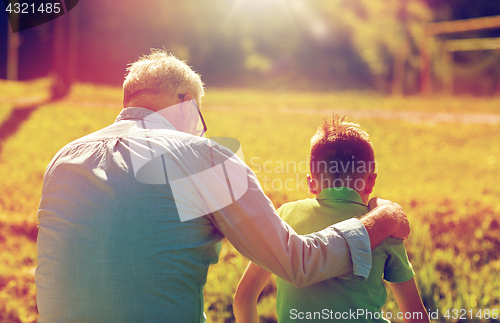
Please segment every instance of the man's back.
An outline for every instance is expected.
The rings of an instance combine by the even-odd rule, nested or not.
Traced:
[[[413,278],[413,272],[407,258],[402,240],[392,238],[388,238],[372,250],[372,269],[366,281],[356,281],[339,278],[330,279],[307,287],[298,289],[278,278],[277,279],[277,309],[279,322],[293,322],[302,315],[307,318],[309,314],[312,320],[322,321],[326,319],[362,322],[386,322],[379,316],[379,310],[385,303],[387,295],[382,280],[383,276],[387,281],[400,282]],[[312,233],[323,227],[354,217],[365,215],[368,209],[356,191],[343,187],[341,188],[329,188],[322,190],[316,199],[307,199],[285,204],[278,210],[278,214],[299,234],[307,234]],[[359,315],[358,310],[364,310],[363,315]]]
[[[69,144],[58,153],[47,169],[39,212],[38,265],[36,273],[37,293],[41,322],[198,322],[203,320],[203,292],[208,266],[218,260],[217,242],[223,238],[208,218],[202,217],[181,223],[169,183],[162,185],[143,184],[135,177],[131,157],[134,139],[129,136],[130,130],[137,122],[133,119],[118,122],[102,130]],[[189,135],[161,128],[163,144],[167,146]],[[185,166],[187,161],[177,161]]]

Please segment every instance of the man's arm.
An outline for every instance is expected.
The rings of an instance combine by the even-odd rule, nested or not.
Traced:
[[[430,323],[427,311],[425,309],[418,291],[414,278],[412,278],[406,282],[400,283],[390,283],[391,290],[392,290],[397,303],[401,311],[404,315],[404,323]]]
[[[197,183],[204,201],[209,205],[218,205],[221,197],[230,198],[230,203],[220,209],[205,213],[215,226],[233,245],[242,255],[296,287],[303,287],[330,278],[349,275],[365,278],[369,275],[371,264],[370,236],[362,223],[357,219],[350,219],[305,236],[298,235],[291,227],[279,218],[271,201],[265,196],[255,174],[242,161],[227,150],[218,146],[213,146],[206,152],[206,161],[211,167],[210,181]],[[394,224],[396,217],[404,217],[400,207],[393,204],[375,209],[363,220],[368,225],[372,235],[376,235],[376,240],[380,240],[393,233],[398,226]],[[191,200],[192,190],[186,190],[186,202]],[[224,171],[216,169],[223,168],[216,165],[222,161]],[[197,153],[197,161],[204,154]],[[187,208],[192,207],[193,203],[186,203]]]
[[[233,310],[237,323],[259,323],[257,308],[257,301],[260,294],[266,285],[271,275],[271,273],[251,262],[250,262],[241,279],[236,290],[233,303]]]
[[[233,245],[242,255],[296,287],[303,287],[330,278],[350,275],[365,278],[369,275],[371,264],[370,234],[380,240],[393,233],[397,227],[397,217],[405,217],[399,206],[390,204],[377,208],[363,219],[371,233],[369,233],[358,219],[351,219],[334,225],[317,232],[304,236],[299,235],[287,224],[280,219],[271,202],[264,194],[255,175],[248,168],[248,189],[244,195],[229,205],[220,210],[211,213],[209,217],[222,234],[224,234]]]

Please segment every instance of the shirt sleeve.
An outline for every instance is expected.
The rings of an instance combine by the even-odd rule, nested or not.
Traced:
[[[332,225],[345,239],[349,247],[351,255],[351,259],[353,264],[353,272],[346,275],[341,278],[352,280],[366,280],[370,272],[372,264],[372,256],[370,248],[366,249],[367,237],[369,246],[370,244],[367,232],[361,221],[356,218],[352,218],[339,223]]]
[[[244,179],[248,185],[244,194],[225,207],[215,211],[208,215],[214,224],[228,239],[242,255],[295,286],[300,287],[307,286],[330,278],[349,275],[355,275],[362,279],[366,279],[371,268],[371,261],[366,263],[366,256],[371,254],[369,238],[367,231],[359,220],[353,219],[338,223],[318,232],[303,236],[299,235],[278,216],[271,202],[264,194],[254,173],[245,164],[246,175]],[[230,172],[226,172],[226,179],[228,183],[235,184]]]
[[[389,282],[398,283],[405,282],[409,280],[414,276],[414,272],[411,264],[408,258],[403,241],[404,240],[389,237],[383,242],[386,242],[388,257],[384,271],[384,280]]]

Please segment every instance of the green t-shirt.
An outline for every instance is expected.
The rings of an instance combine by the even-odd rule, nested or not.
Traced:
[[[388,322],[380,316],[380,311],[386,300],[387,294],[382,279],[391,282],[406,282],[415,275],[408,259],[402,239],[387,238],[378,246],[372,250],[372,268],[369,276],[366,281],[356,281],[339,278],[330,279],[304,288],[296,288],[277,277],[277,311],[279,323],[304,321],[311,322],[339,321],[372,322]],[[357,192],[345,187],[340,188],[329,188],[322,190],[316,199],[306,199],[284,204],[278,209],[278,213],[298,234],[308,234],[318,231],[335,223],[354,217],[365,215],[369,210]]]

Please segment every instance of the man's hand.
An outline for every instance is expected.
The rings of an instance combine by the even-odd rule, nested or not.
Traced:
[[[410,228],[408,219],[400,205],[391,201],[375,197],[370,200],[368,204],[371,211],[378,207],[383,208],[387,212],[387,216],[391,218],[392,221],[394,221],[394,226],[393,230],[389,236],[402,239],[407,239],[410,232]]]
[[[374,208],[375,208],[384,204],[387,204],[391,202],[389,200],[385,200],[377,197],[374,197],[370,199],[368,205],[371,212]]]
[[[368,202],[371,212],[361,219],[361,220],[368,232],[372,248],[379,244],[383,240],[389,236],[402,239],[406,239],[409,235],[410,229],[408,220],[401,207],[397,204],[390,201],[377,198],[373,198]]]

